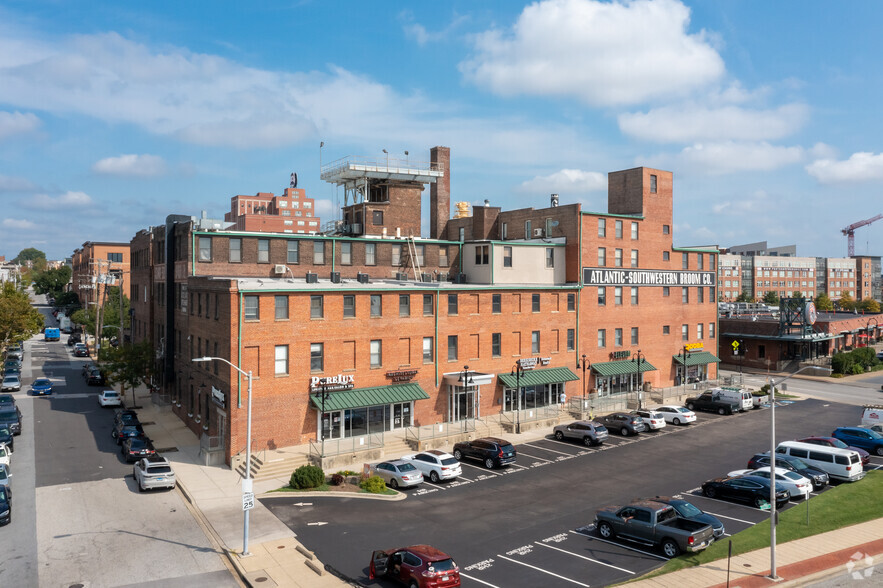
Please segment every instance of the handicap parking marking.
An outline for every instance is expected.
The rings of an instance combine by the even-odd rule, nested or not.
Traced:
[[[492,588],[501,588],[496,585],[477,578],[464,573],[461,568],[460,576],[479,583],[483,584]]]
[[[562,552],[569,555],[587,560],[600,565],[608,567],[634,575],[635,572],[594,559],[590,557],[575,553],[541,542],[534,542],[538,545]]]
[[[549,575],[572,583],[586,588],[590,588],[590,585],[566,577],[527,563],[523,562],[498,554],[500,558],[535,570]]]
[[[620,547],[627,550],[632,551],[665,561],[669,561],[669,558],[635,548],[615,542],[611,541],[577,530],[569,532],[583,536],[589,539]]]

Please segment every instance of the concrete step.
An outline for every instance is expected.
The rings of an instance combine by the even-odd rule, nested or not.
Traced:
[[[270,457],[261,458],[256,456],[252,456],[251,475],[252,479],[265,479],[275,477],[289,477],[294,470],[301,466],[309,463],[308,457],[304,454],[293,455],[284,458]],[[238,466],[236,471],[243,477],[245,472],[243,463]]]

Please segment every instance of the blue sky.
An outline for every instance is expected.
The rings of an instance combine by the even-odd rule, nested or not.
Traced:
[[[548,206],[550,192],[560,193],[561,203],[582,202],[585,210],[606,211],[606,173],[645,164],[675,173],[675,245],[730,245],[765,240],[774,246],[797,243],[799,255],[846,256],[846,241],[839,229],[883,212],[883,132],[880,114],[882,2],[854,2],[721,0],[716,2],[550,0],[528,4],[513,2],[139,2],[2,0],[0,8],[0,254],[9,258],[31,245],[62,259],[85,241],[129,241],[138,230],[162,223],[168,214],[223,216],[234,194],[281,193],[294,170],[325,221],[335,217],[336,189],[319,180],[319,143],[324,163],[344,156],[405,157],[424,162],[432,145],[451,147],[452,200],[514,208]],[[883,254],[883,220],[856,231],[856,253]]]

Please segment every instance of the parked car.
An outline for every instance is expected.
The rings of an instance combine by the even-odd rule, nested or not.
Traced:
[[[852,450],[859,454],[862,466],[868,465],[870,457],[869,453],[860,447],[849,445],[842,440],[834,437],[815,436],[798,439],[796,441],[835,448]]]
[[[104,390],[98,393],[98,399],[99,405],[103,407],[112,406],[121,406],[121,398],[120,393],[114,390]]]
[[[21,372],[21,363],[14,361],[9,362],[5,362],[3,365],[3,372],[4,376],[9,375],[19,375]]]
[[[812,489],[812,481],[804,476],[785,468],[776,467],[776,483],[787,489],[792,498],[808,498],[809,494]],[[729,473],[728,476],[736,476],[749,475],[762,477],[768,479],[770,478],[770,466],[752,469],[737,470]]]
[[[20,409],[16,406],[7,406],[0,408],[0,426],[7,426],[14,435],[19,435],[21,432],[21,414]]]
[[[139,424],[139,420],[137,414],[134,410],[126,409],[121,409],[114,410],[114,424],[122,423],[127,424]]]
[[[11,497],[6,487],[0,487],[0,525],[5,525],[11,523]]]
[[[11,482],[10,479],[12,475],[7,465],[0,464],[0,490],[5,490],[8,494],[10,491],[10,486]]]
[[[859,425],[860,428],[868,429],[883,434],[883,424],[877,423],[879,424],[865,425]]]
[[[374,551],[369,566],[369,579],[389,578],[412,588],[452,588],[461,586],[459,568],[450,556],[439,550],[428,545],[416,545],[404,548]]]
[[[133,424],[115,423],[112,432],[112,436],[119,446],[125,438],[141,436],[145,433],[140,423]]]
[[[696,421],[697,417],[695,413],[687,408],[682,406],[672,405],[665,405],[654,409],[661,414],[667,423],[670,423],[676,425],[685,425]]]
[[[155,455],[140,459],[133,467],[133,474],[135,482],[140,492],[151,489],[162,488],[166,488],[173,489],[176,484],[176,477],[170,463],[167,459],[160,456]]]
[[[19,374],[9,374],[3,376],[2,385],[2,391],[21,391],[21,380]]]
[[[401,487],[411,487],[423,483],[424,479],[422,473],[412,464],[399,460],[377,463],[372,469],[372,474],[380,477],[391,487],[395,489]]]
[[[401,461],[409,463],[419,470],[425,478],[429,478],[431,482],[437,483],[441,480],[447,480],[454,479],[462,474],[462,469],[458,460],[451,454],[438,450],[434,449],[415,454],[410,454],[402,456]]]
[[[748,475],[733,477],[721,477],[710,480],[702,484],[702,493],[709,498],[718,498],[726,500],[732,500],[749,503],[759,508],[768,503],[770,496],[770,479]],[[776,483],[776,500],[777,506],[782,506],[789,501],[790,495],[787,489]]]
[[[6,444],[10,451],[14,453],[14,436],[8,425],[0,425],[0,443]]]
[[[704,392],[697,397],[690,397],[686,399],[685,406],[690,410],[700,410],[712,412],[716,412],[721,415],[730,415],[742,409],[740,404],[712,392]]]
[[[654,410],[642,409],[632,411],[632,414],[641,417],[648,428],[648,430],[658,430],[664,428],[666,424],[666,422],[662,414]]]
[[[651,500],[672,506],[679,517],[709,525],[712,527],[713,532],[715,539],[721,538],[725,532],[724,524],[716,517],[703,511],[691,503],[683,499],[664,496],[657,496],[651,499]]]
[[[128,464],[142,458],[157,455],[152,442],[149,438],[142,436],[136,436],[124,439],[121,444],[121,453]]]
[[[695,552],[703,550],[714,541],[713,530],[709,524],[678,517],[673,506],[652,500],[639,500],[625,506],[609,506],[597,511],[594,520],[595,527],[602,538],[611,539],[618,536],[631,541],[660,546],[666,557],[673,558],[683,552]]]
[[[72,346],[76,343],[81,343],[82,341],[82,336],[78,333],[73,333],[68,337],[67,342],[67,346]]]
[[[99,368],[93,368],[88,374],[86,380],[88,385],[106,385],[106,380],[104,375]]]
[[[557,440],[561,441],[565,439],[575,439],[581,441],[587,446],[597,446],[602,444],[607,438],[609,434],[607,428],[599,423],[594,421],[576,421],[569,424],[563,424],[555,426],[553,430],[553,434]]]
[[[869,429],[858,427],[839,427],[832,432],[831,436],[847,444],[851,447],[857,447],[872,453],[878,456],[883,456],[883,434]]]
[[[642,418],[628,413],[620,412],[616,412],[603,416],[597,418],[598,422],[606,427],[609,431],[618,433],[624,436],[634,435],[647,430]]]
[[[7,350],[5,358],[6,361],[17,360],[20,364],[23,360],[24,353],[22,349],[18,348],[16,349],[11,349]]]
[[[0,393],[0,407],[2,407],[10,405],[15,406],[15,399],[12,394],[8,394]]]
[[[73,347],[73,355],[77,357],[88,357],[89,355],[87,346],[83,343],[75,343]]]
[[[37,395],[51,395],[53,390],[52,382],[47,378],[37,378],[31,385],[31,394],[36,396]]]
[[[8,466],[10,465],[12,451],[9,449],[5,443],[0,443],[0,464],[4,464]]]
[[[517,457],[517,453],[514,446],[507,441],[497,438],[490,437],[455,443],[452,453],[457,460],[461,461],[465,458],[476,459],[482,462],[488,469],[514,463]]]
[[[809,465],[799,458],[780,454],[776,454],[776,467],[791,470],[811,480],[814,490],[820,490],[830,483],[829,476],[825,471]],[[762,467],[771,465],[769,452],[755,454],[750,460],[746,466],[750,469],[756,469]]]

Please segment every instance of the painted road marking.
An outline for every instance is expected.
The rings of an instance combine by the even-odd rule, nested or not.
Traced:
[[[524,452],[519,452],[520,457],[521,456],[525,456],[533,459],[537,459],[546,462],[552,462],[553,460],[542,458],[523,453]]]
[[[480,583],[493,588],[501,588],[491,583],[490,583],[468,575],[460,571],[460,576],[465,577],[469,579]]]
[[[577,531],[571,531],[569,532],[584,536],[592,540],[595,540],[613,545],[632,551],[644,554],[664,561],[668,561],[668,558],[659,555],[634,548],[591,535]]]
[[[577,581],[554,573],[532,565],[516,560],[497,554],[499,555],[497,556],[507,560],[541,572],[586,588],[590,588],[590,584],[585,584]]]
[[[754,525],[758,523],[745,520],[714,513],[710,511],[705,511],[706,513],[714,516],[731,520],[751,525]]]
[[[574,457],[574,454],[555,450],[533,445],[529,443],[524,443],[522,445],[531,447],[546,451],[551,452],[570,457]]]
[[[536,544],[568,554],[577,557],[605,566],[628,573],[634,575],[635,572],[622,568],[582,555],[578,554],[556,547],[543,543],[539,542],[535,542]]]

